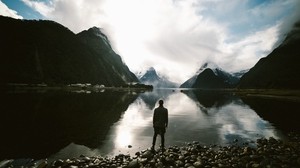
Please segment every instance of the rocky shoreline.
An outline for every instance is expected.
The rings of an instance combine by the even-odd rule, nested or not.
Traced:
[[[186,143],[186,145],[180,146],[173,146],[166,148],[164,152],[160,150],[154,151],[148,149],[138,152],[133,156],[121,154],[112,157],[92,156],[94,157],[81,156],[77,158],[62,160],[56,160],[50,163],[46,160],[34,160],[30,159],[21,161],[13,160],[5,160],[0,163],[0,167],[21,167],[44,168],[52,167],[57,168],[62,167],[76,168],[87,167],[85,168],[110,167],[114,168],[121,167],[129,168],[150,167],[175,167],[198,168],[204,168],[233,167],[240,168],[244,167],[249,168],[260,168],[264,167],[269,168],[278,167],[295,168],[300,167],[300,138],[299,134],[291,133],[290,132],[288,141],[283,141],[272,138],[267,139],[263,138],[257,139],[255,147],[249,147],[249,144],[239,145],[236,143],[226,146],[211,145],[207,146],[202,145],[197,142]]]

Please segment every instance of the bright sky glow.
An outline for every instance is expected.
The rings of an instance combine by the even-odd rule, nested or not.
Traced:
[[[60,23],[77,33],[93,26],[101,27],[108,36],[114,49],[133,72],[138,72],[151,66],[175,82],[182,83],[195,74],[202,64],[209,61],[215,63],[227,71],[232,72],[251,68],[260,58],[264,57],[269,53],[279,44],[295,22],[300,20],[300,0],[294,0],[277,1],[269,0],[196,0],[83,0],[0,0],[0,14],[16,18],[33,19],[49,19]]]

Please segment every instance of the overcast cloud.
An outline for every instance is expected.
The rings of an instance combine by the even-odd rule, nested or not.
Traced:
[[[200,0],[87,0],[53,0],[47,1],[21,0],[27,5],[37,11],[46,18],[56,21],[64,25],[76,33],[94,26],[101,27],[109,37],[116,52],[120,54],[125,62],[133,72],[139,71],[150,66],[154,68],[176,82],[182,83],[194,74],[200,67],[204,63],[208,61],[218,64],[221,68],[232,72],[250,68],[261,58],[265,56],[269,53],[279,44],[295,22],[300,19],[300,0],[266,1],[263,3],[258,3],[254,0]],[[12,11],[12,15],[18,16],[16,12]],[[1,9],[3,5],[0,0]]]

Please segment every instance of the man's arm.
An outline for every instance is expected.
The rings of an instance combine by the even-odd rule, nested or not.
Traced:
[[[166,108],[166,125],[164,126],[168,127],[168,110]]]
[[[154,110],[153,119],[153,127],[156,120],[156,109]]]

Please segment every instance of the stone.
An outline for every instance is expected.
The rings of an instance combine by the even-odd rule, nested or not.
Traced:
[[[142,154],[140,152],[136,152],[135,154],[136,156],[140,156]]]
[[[146,164],[148,160],[146,159],[148,158],[142,158],[139,160],[142,164]]]
[[[189,166],[186,168],[196,168],[193,166]]]
[[[183,166],[185,167],[189,167],[193,165],[191,163],[187,163]]]
[[[0,162],[0,166],[1,168],[4,167],[8,167],[8,165],[12,162],[14,161],[12,160],[4,160]]]
[[[130,168],[139,168],[139,163],[137,159],[135,159],[130,162],[129,163],[127,167]]]
[[[196,168],[198,168],[202,167],[202,162],[201,161],[198,161],[194,162],[193,166]]]
[[[68,168],[78,168],[78,166],[72,165]]]
[[[183,161],[185,157],[181,155],[180,155],[178,159],[182,161]]]
[[[47,161],[43,160],[44,161],[39,162],[37,168],[46,168],[48,164]]]
[[[184,166],[184,164],[181,160],[178,160],[175,162],[176,164],[177,165],[180,167]]]
[[[141,157],[141,158],[145,158],[149,159],[153,157],[153,153],[149,150],[148,150],[142,154]]]

